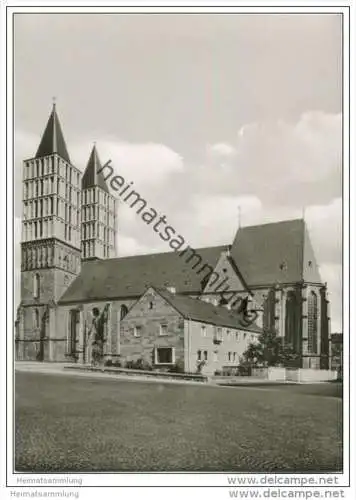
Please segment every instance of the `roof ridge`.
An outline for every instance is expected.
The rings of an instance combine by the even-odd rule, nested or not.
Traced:
[[[179,304],[174,304],[175,300],[184,302],[192,305],[193,306],[199,304],[199,307],[209,310],[218,315],[226,316],[226,320],[236,321],[235,325],[236,329],[248,330],[259,327],[255,323],[245,326],[240,323],[241,319],[241,315],[236,311],[220,305],[214,305],[209,302],[204,301],[199,298],[194,298],[188,295],[174,294],[167,289],[150,286],[162,297],[169,302],[171,306],[181,314],[187,316],[183,311],[179,309]],[[194,311],[191,319],[195,319],[197,321],[202,321],[197,318],[198,314],[194,316]],[[206,323],[213,324],[211,319],[206,318]],[[222,323],[220,326],[224,326]],[[223,318],[222,322],[224,322]]]
[[[239,227],[236,234],[241,230],[245,229],[261,227],[269,226],[273,225],[284,224],[295,222],[302,222],[305,220],[301,218],[296,218],[292,219],[282,220],[271,222],[263,222],[263,223],[246,226]]]
[[[139,254],[137,254],[120,256],[107,259],[101,259],[98,261],[90,261],[84,262],[90,264],[94,262],[99,263],[97,262],[103,263],[116,261],[124,259],[127,259],[141,257],[158,256],[170,254],[169,255],[175,254],[179,257],[180,256],[180,252],[175,250],[169,250],[167,251],[151,253]],[[216,246],[210,246],[206,247],[194,248],[195,251],[200,251],[210,249],[208,250],[219,249],[223,249],[229,245],[218,245]],[[184,257],[182,255],[183,259],[184,261]],[[192,248],[194,247],[189,247]]]

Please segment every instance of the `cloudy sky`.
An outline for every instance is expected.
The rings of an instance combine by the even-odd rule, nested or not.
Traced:
[[[179,15],[19,14],[15,16],[15,185],[21,183],[21,160],[34,155],[50,112],[54,95],[72,162],[83,170],[95,140],[102,162],[111,159],[116,172],[131,181],[144,198],[175,227],[191,246],[200,246],[231,243],[237,228],[240,205],[242,226],[299,217],[304,211],[323,280],[329,283],[333,331],[341,331],[341,179],[341,123],[342,82],[341,63],[341,18],[337,15]],[[129,207],[120,206],[118,248],[120,255],[170,250],[167,246]],[[16,241],[20,240],[21,192],[16,189]],[[16,244],[17,268],[20,255]]]

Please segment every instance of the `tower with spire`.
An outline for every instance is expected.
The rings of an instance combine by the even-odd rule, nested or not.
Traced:
[[[55,102],[34,157],[23,161],[23,208],[21,254],[21,301],[18,311],[16,335],[16,359],[47,360],[64,359],[69,348],[60,332],[63,327],[62,321],[57,315],[57,302],[80,272],[82,261],[90,259],[106,259],[116,256],[116,200],[110,193],[100,169],[101,165],[96,146],[93,147],[84,174],[72,164],[62,130]],[[76,325],[78,317],[74,313],[70,318]]]
[[[82,199],[81,218],[82,222],[81,239],[82,259],[102,259],[111,258],[116,256],[116,200],[110,193],[103,175],[100,171],[102,167],[97,150],[96,146],[94,143],[82,180]]]
[[[21,253],[21,297],[19,325],[20,331],[17,347],[19,359],[52,359],[54,349],[64,349],[64,346],[57,343],[51,337],[55,336],[54,317],[51,313],[60,297],[80,271],[81,263],[80,238],[81,224],[81,171],[73,165],[70,159],[55,105],[54,104],[35,156],[23,162],[23,211]]]

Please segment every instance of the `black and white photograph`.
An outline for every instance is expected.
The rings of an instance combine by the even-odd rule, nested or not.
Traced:
[[[30,496],[117,498],[82,486],[222,486],[207,493],[206,498],[258,497],[321,498],[350,498],[351,390],[350,367],[354,344],[350,318],[351,195],[350,130],[350,7],[312,4],[307,7],[235,5],[218,8],[195,6],[68,5],[46,2],[41,5],[6,2],[7,81],[6,96],[7,250],[7,326],[4,364],[7,368],[7,498]],[[202,493],[186,491],[189,499]],[[175,490],[174,499],[186,492]]]

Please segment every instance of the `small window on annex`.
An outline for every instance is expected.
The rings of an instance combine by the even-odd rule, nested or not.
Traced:
[[[138,325],[137,324],[134,328],[134,337],[141,337],[142,331],[142,326]]]
[[[164,324],[160,324],[160,328],[159,335],[162,336],[168,335],[168,326],[165,322]]]
[[[174,364],[175,360],[175,357],[174,348],[170,347],[163,347],[161,348],[156,348],[155,351],[155,364]]]

